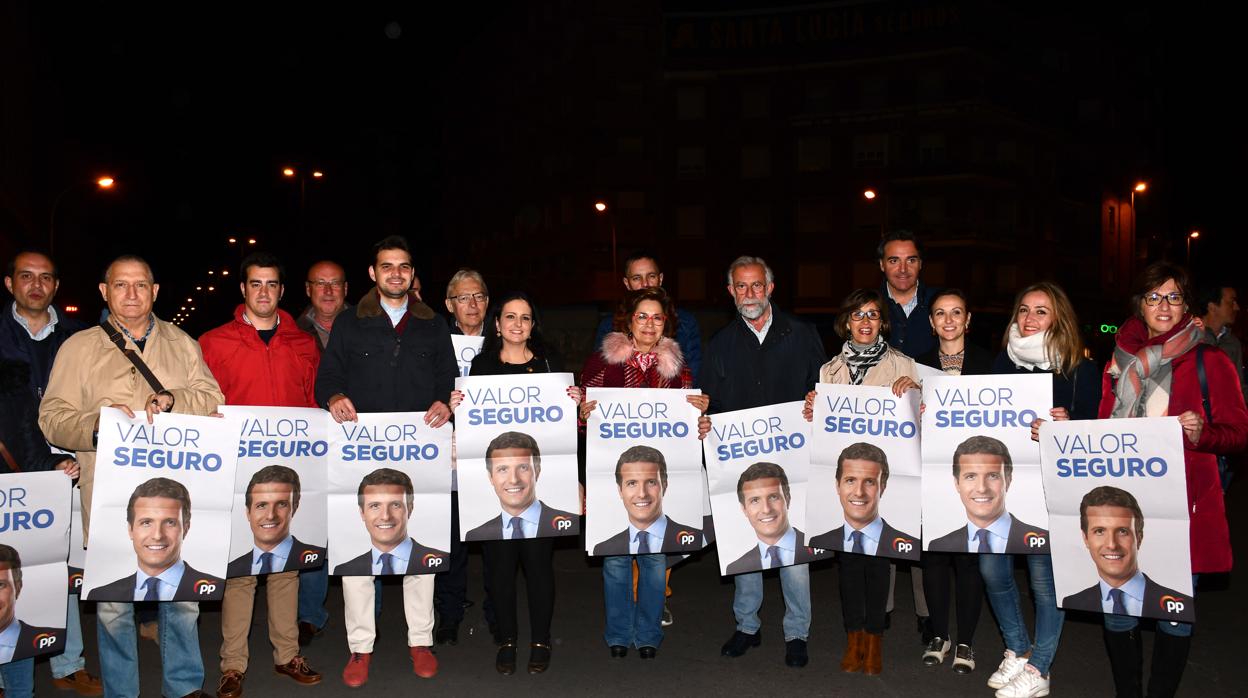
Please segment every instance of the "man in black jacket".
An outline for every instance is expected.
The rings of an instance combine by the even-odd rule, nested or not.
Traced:
[[[740,314],[710,339],[704,356],[698,384],[710,398],[710,413],[726,412],[799,400],[818,382],[818,371],[827,358],[820,338],[812,326],[774,308],[770,301],[774,287],[774,273],[761,258],[741,256],[729,266],[727,289]],[[810,621],[809,570],[804,563],[779,569],[786,605],[785,619],[786,665],[804,667],[808,659],[806,643]],[[760,644],[758,611],[764,597],[761,571],[735,576],[734,612],[737,620],[736,632],[722,648],[723,656],[738,657]]]
[[[425,412],[425,422],[436,429],[451,418],[447,402],[458,372],[447,323],[422,303],[408,302],[415,271],[406,239],[392,235],[374,245],[373,263],[368,272],[375,285],[352,311],[337,316],[319,367],[315,391],[317,403],[325,406],[337,423],[356,420],[357,412]],[[343,577],[348,636],[352,656],[344,672],[344,683],[355,688],[366,683],[375,634],[373,577],[369,576]],[[404,578],[404,602],[409,624],[408,641],[415,674],[427,679],[437,674],[437,661],[429,648],[433,640],[433,576],[424,574]]]
[[[928,320],[931,304],[940,290],[921,284],[919,278],[922,267],[921,246],[914,234],[903,229],[886,233],[877,247],[880,268],[883,275],[882,294],[887,300],[890,331],[887,340],[892,347],[912,358],[921,356],[937,345]]]

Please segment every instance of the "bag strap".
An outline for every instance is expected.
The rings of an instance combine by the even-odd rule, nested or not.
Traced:
[[[1203,343],[1197,345],[1196,350],[1197,374],[1201,392],[1202,399],[1202,403],[1205,413],[1207,422],[1212,424],[1213,420],[1210,399],[1208,382],[1203,358],[1206,345]]]
[[[109,338],[144,377],[155,393],[168,392],[138,354],[125,346],[125,341],[122,335],[107,319],[100,321],[99,326],[105,331]]]
[[[13,473],[19,473],[23,471],[17,463],[9,450],[1,440],[0,443],[0,455]]]

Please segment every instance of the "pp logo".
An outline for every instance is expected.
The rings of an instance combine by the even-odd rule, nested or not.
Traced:
[[[677,534],[678,543],[683,546],[695,544],[694,543],[696,539],[696,534],[683,530]]]
[[[1159,599],[1159,604],[1162,609],[1168,613],[1177,614],[1182,613],[1185,607],[1184,601],[1181,597],[1177,597],[1170,595],[1164,595]]]
[[[320,553],[316,551],[308,550],[302,551],[302,559],[304,566],[319,561]]]
[[[43,650],[55,646],[58,641],[58,639],[56,635],[49,633],[39,633],[33,640],[34,647],[38,650]]]
[[[69,584],[71,589],[75,590],[75,592],[81,589],[83,582],[83,573],[72,573],[69,578]]]
[[[201,579],[196,581],[193,586],[194,593],[198,595],[210,595],[215,593],[218,588],[218,584],[212,580]]]
[[[914,544],[912,540],[898,537],[893,540],[892,545],[895,552],[907,554],[914,550]]]
[[[816,556],[820,556],[826,553],[828,550],[821,548],[808,547],[808,549],[812,555]]]
[[[1047,540],[1045,536],[1039,533],[1028,531],[1023,537],[1026,546],[1030,548],[1042,548],[1046,546]]]
[[[441,556],[430,553],[423,556],[423,561],[426,567],[433,568],[439,567],[443,564],[444,560]]]
[[[571,529],[573,521],[569,517],[560,515],[553,518],[552,521],[552,527],[558,531],[567,531]]]

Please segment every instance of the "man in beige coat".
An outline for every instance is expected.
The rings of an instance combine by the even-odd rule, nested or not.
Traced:
[[[157,411],[208,416],[225,398],[204,362],[197,342],[173,324],[157,319],[151,310],[159,290],[149,265],[137,256],[121,256],[110,264],[99,288],[109,310],[108,323],[125,337],[126,348],[133,349],[165,388],[157,393],[99,325],[70,337],[58,353],[40,410],[39,425],[50,443],[75,453],[81,467],[80,481],[85,535],[90,516],[100,407],[111,406],[132,417],[145,412],[150,420]],[[205,677],[197,630],[198,604],[193,602],[160,602],[159,618],[162,629],[162,692],[168,696],[198,695]],[[110,695],[140,695],[133,603],[99,603],[97,629],[105,690]]]

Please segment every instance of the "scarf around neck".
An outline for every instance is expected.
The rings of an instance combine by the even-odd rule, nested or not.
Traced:
[[[1049,332],[1046,330],[1026,337],[1022,336],[1017,323],[1012,323],[1009,329],[1009,337],[1006,349],[1007,355],[1017,368],[1029,370],[1053,370],[1056,365],[1060,363],[1060,357],[1050,356],[1047,347]]]
[[[1117,379],[1114,387],[1115,397],[1111,418],[1144,417],[1149,398],[1157,389],[1169,394],[1173,371],[1172,361],[1195,347],[1201,342],[1202,332],[1190,315],[1185,315],[1170,331],[1149,339],[1146,324],[1136,316],[1127,320],[1117,334],[1113,360],[1109,369],[1110,374]]]
[[[846,341],[843,346],[842,355],[850,372],[851,385],[860,385],[870,369],[880,363],[889,348],[882,335],[877,335],[875,342],[864,347],[851,341]]]

